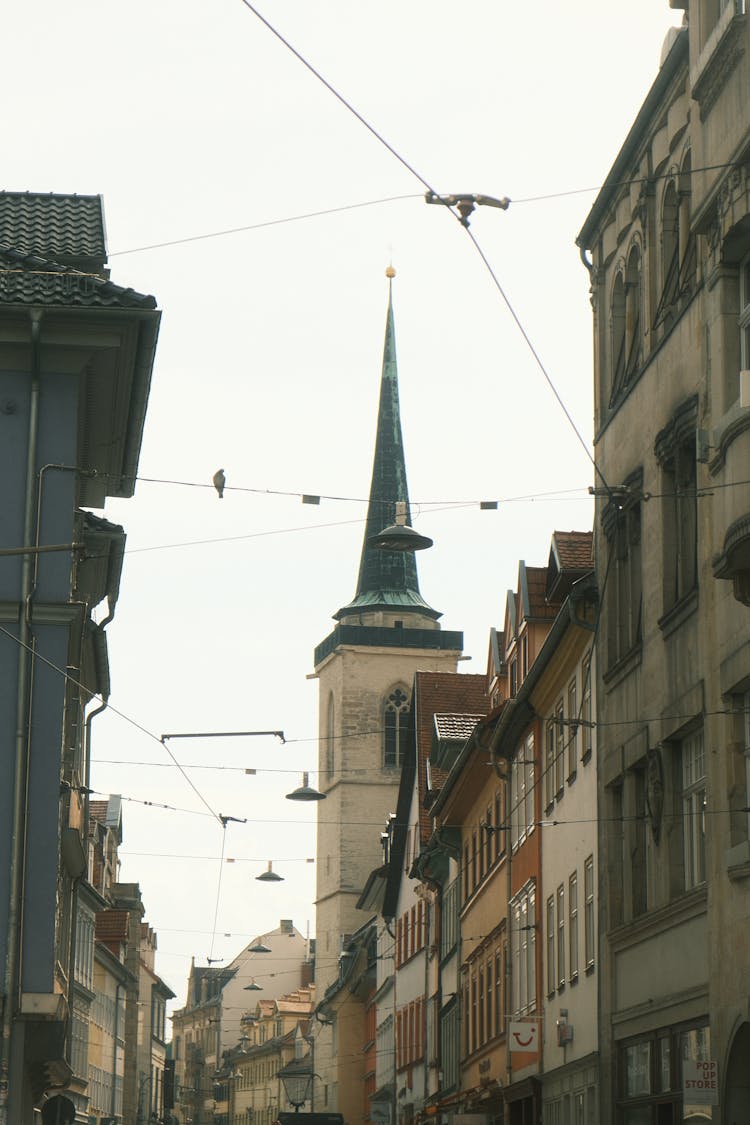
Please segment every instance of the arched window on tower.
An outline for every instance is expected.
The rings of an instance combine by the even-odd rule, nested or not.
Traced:
[[[328,780],[332,780],[335,768],[335,713],[333,693],[330,693],[328,703],[326,729],[326,739],[325,754],[326,772]]]
[[[383,765],[387,768],[401,767],[407,744],[407,740],[409,713],[409,696],[402,687],[398,686],[391,691],[385,700],[383,718],[384,735],[383,748]]]

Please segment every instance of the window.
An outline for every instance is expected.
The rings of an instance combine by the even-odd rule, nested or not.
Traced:
[[[546,726],[545,737],[545,771],[544,778],[545,784],[544,788],[545,794],[545,808],[551,808],[554,801],[554,779],[555,757],[555,726],[554,721],[549,721]]]
[[[627,479],[625,485],[628,491],[625,497],[608,503],[602,517],[603,530],[608,540],[611,554],[605,604],[607,623],[607,654],[610,667],[626,657],[640,643],[642,626],[641,511],[639,491],[642,486],[642,474],[638,473]]]
[[[512,787],[511,832],[513,849],[517,848],[534,829],[534,793],[535,789],[534,754],[534,737],[532,732],[519,747],[512,764],[511,781]]]
[[[580,734],[582,751],[581,758],[584,763],[589,760],[592,752],[593,740],[593,720],[591,679],[593,672],[591,664],[591,653],[582,661],[582,690]]]
[[[595,958],[595,916],[594,893],[594,864],[592,855],[585,860],[584,867],[584,893],[585,899],[584,908],[585,912],[584,921],[585,962],[587,971],[593,967]]]
[[[568,887],[569,942],[569,980],[574,981],[578,975],[578,906],[577,883],[577,872],[573,872],[569,878]]]
[[[743,714],[743,736],[745,775],[745,807],[750,809],[750,692],[746,692],[740,697]],[[747,813],[747,836],[750,840],[750,812]]]
[[[513,964],[513,1006],[515,1015],[520,1016],[536,1010],[536,938],[535,887],[534,882],[528,882],[511,903],[511,909]]]
[[[457,1086],[459,1069],[459,1007],[455,1002],[448,1011],[441,1015],[440,1022],[440,1057],[443,1075],[443,1090],[449,1090]]]
[[[325,758],[326,762],[326,770],[329,781],[333,778],[335,767],[335,713],[333,692],[329,697],[327,713]]]
[[[506,959],[505,946],[495,950],[495,995],[494,1018],[494,1030],[496,1036],[505,1032],[505,963]]]
[[[565,890],[562,883],[557,890],[557,988],[562,990],[565,986],[566,949],[565,942]]]
[[[624,1044],[619,1048],[618,1085],[619,1121],[629,1125],[676,1125],[679,1121],[709,1123],[717,1116],[710,1105],[692,1105],[682,1091],[683,1068],[686,1064],[709,1061],[711,1055],[709,1027],[684,1024],[661,1029]]]
[[[750,369],[750,254],[742,262],[740,266],[740,304],[739,321],[740,343],[740,360],[741,368],[745,370]]]
[[[576,777],[578,752],[579,735],[577,697],[577,683],[574,677],[568,687],[568,725],[565,732],[567,743],[568,761],[567,779],[570,783]]]
[[[642,280],[641,255],[638,244],[631,247],[624,274],[621,269],[616,276],[613,288],[611,311],[612,353],[612,381],[608,406],[612,407],[637,374],[643,363]]]
[[[673,415],[668,424],[658,434],[655,443],[655,454],[663,471],[663,570],[665,611],[685,597],[697,586],[697,512],[696,429],[698,414],[698,396],[694,395],[683,403]]]
[[[402,765],[407,744],[409,709],[409,698],[405,691],[398,686],[389,695],[386,701],[384,711],[384,766],[388,768],[398,767]]]
[[[506,827],[505,787],[504,785],[496,791],[494,802],[494,826],[495,830],[492,834],[493,850],[493,858],[495,862],[499,859],[500,855],[505,852]]]
[[[565,730],[563,701],[559,700],[555,712],[555,737],[556,741],[555,758],[555,795],[559,798],[564,791],[565,769]]]
[[[547,957],[547,993],[549,997],[554,994],[556,985],[555,966],[555,902],[554,895],[550,895],[547,900],[546,911],[546,935]]]
[[[705,821],[706,791],[703,731],[697,731],[682,742],[682,799],[685,881],[685,888],[690,889],[703,883],[706,877],[705,854]]]

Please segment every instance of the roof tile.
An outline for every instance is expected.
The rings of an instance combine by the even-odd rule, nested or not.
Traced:
[[[420,835],[423,843],[429,838],[431,827],[429,812],[425,805],[427,793],[427,773],[426,764],[430,753],[436,716],[451,717],[455,731],[467,716],[470,727],[467,739],[479,719],[486,714],[490,705],[486,691],[486,676],[479,674],[470,674],[422,671],[415,674],[417,758],[420,817]],[[443,771],[431,769],[433,783],[442,784],[446,776]]]
[[[107,261],[102,201],[100,195],[86,195],[0,191],[0,244],[9,246],[21,252],[59,260],[84,259],[96,259],[103,265]]]

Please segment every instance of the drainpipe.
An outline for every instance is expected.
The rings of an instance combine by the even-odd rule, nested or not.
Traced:
[[[4,996],[0,1053],[0,1122],[8,1122],[10,1048],[14,1009],[17,1005],[20,980],[19,951],[20,947],[21,907],[26,818],[30,729],[30,701],[31,667],[29,645],[31,637],[30,618],[30,599],[32,591],[33,553],[27,552],[22,557],[20,593],[16,747],[12,805],[12,833],[9,878],[8,924],[6,963],[4,973]],[[34,522],[40,398],[40,356],[41,312],[36,308],[30,312],[31,376],[22,546],[32,548],[34,541]]]
[[[118,1049],[117,1045],[119,1030],[120,994],[122,986],[119,982],[116,984],[113,1043],[112,1078],[111,1107],[111,1115],[113,1120],[116,1120],[117,1066]]]

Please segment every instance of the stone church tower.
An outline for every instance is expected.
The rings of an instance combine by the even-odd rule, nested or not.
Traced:
[[[319,787],[328,799],[318,807],[316,923],[316,985],[319,1000],[337,977],[342,935],[352,933],[367,919],[355,906],[370,872],[382,862],[380,834],[388,814],[395,811],[405,733],[414,674],[418,670],[455,671],[463,643],[462,632],[440,631],[439,614],[420,596],[415,554],[385,551],[368,546],[368,539],[396,521],[396,503],[405,502],[410,524],[406,471],[400,419],[393,308],[389,291],[381,385],[370,496],[355,597],[335,613],[336,627],[315,649],[315,669],[319,682]],[[332,1086],[329,1108],[335,1109],[336,1073],[327,1074]],[[316,1069],[322,1070],[327,1060],[316,1054]]]

